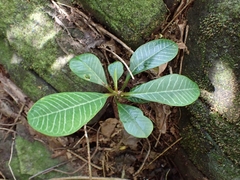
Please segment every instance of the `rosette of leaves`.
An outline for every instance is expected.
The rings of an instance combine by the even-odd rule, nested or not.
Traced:
[[[131,76],[129,72],[122,87],[118,88],[118,80],[122,77],[124,70],[123,66],[121,62],[114,62],[108,66],[108,70],[113,82],[113,86],[108,82],[100,61],[94,54],[89,53],[85,53],[71,59],[69,64],[71,69],[78,77],[105,87],[108,91],[107,93],[87,92],[64,92],[46,96],[37,101],[31,108],[27,116],[30,126],[34,129],[46,135],[53,136],[64,136],[69,135],[77,131],[91,120],[104,106],[108,98],[115,97],[112,99],[116,102],[120,120],[128,133],[139,138],[145,138],[149,136],[153,129],[153,123],[148,117],[144,116],[143,112],[137,107],[126,104],[122,104],[119,99],[124,98],[135,103],[140,103],[155,102],[165,104],[172,106],[185,106],[194,102],[200,96],[200,91],[197,84],[185,76],[177,74],[170,74],[137,86],[127,92],[123,92]],[[149,42],[139,47],[133,54],[130,59],[130,70],[134,76],[146,70],[154,68],[172,60],[176,55],[178,51],[178,45],[171,40],[163,39],[157,39]]]

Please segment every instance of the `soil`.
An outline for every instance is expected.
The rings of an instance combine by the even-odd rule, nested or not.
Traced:
[[[53,159],[57,158],[61,158],[64,163],[72,167],[70,171],[61,171],[63,177],[77,175],[80,180],[83,176],[104,177],[116,177],[124,179],[157,179],[180,180],[185,178],[180,172],[172,159],[173,155],[178,148],[177,144],[181,139],[178,129],[178,124],[181,114],[180,109],[175,107],[170,107],[166,105],[153,103],[138,105],[146,115],[154,122],[155,126],[153,133],[146,139],[138,139],[129,135],[125,132],[114,111],[110,104],[98,122],[92,124],[88,124],[87,129],[88,138],[85,138],[83,128],[72,135],[65,137],[55,138],[47,137],[36,132],[29,127],[27,122],[26,115],[33,102],[17,87],[11,81],[8,74],[2,65],[0,68],[0,111],[1,115],[0,124],[0,153],[5,152],[3,157],[0,161],[0,178],[7,179],[14,177],[14,173],[6,169],[4,165],[6,161],[10,161],[13,154],[12,147],[15,140],[18,136],[22,136],[22,130],[25,134],[24,137],[32,141],[40,141],[51,151]],[[192,1],[182,1],[186,4],[173,4],[168,6],[170,11],[164,24],[159,26],[159,30],[153,33],[149,40],[159,38],[160,33],[166,38],[172,39],[179,44],[180,51],[177,57],[170,63],[136,77],[136,80],[130,82],[129,89],[133,84],[142,83],[150,80],[174,72],[181,73],[181,62],[187,50],[185,43],[185,36],[187,36],[185,15],[187,8],[190,7]],[[128,59],[132,52],[116,39],[111,36],[102,26],[99,26],[100,31],[105,37],[105,46],[100,47],[96,46],[94,48],[100,49],[108,61],[104,62],[106,67],[112,61],[114,52],[124,59]],[[88,147],[90,147],[91,164],[89,164],[88,153]],[[59,167],[52,167],[48,172],[55,171]],[[96,24],[89,20],[89,26],[95,26]],[[60,6],[69,12],[69,7]],[[57,17],[62,20],[60,12]],[[43,170],[37,176],[46,172]],[[3,147],[8,150],[6,152]]]

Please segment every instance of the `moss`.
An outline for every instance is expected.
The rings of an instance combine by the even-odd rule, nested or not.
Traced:
[[[142,0],[138,1],[122,1],[114,0],[110,1],[106,0],[100,0],[102,1],[97,0],[83,1],[81,0],[80,3],[84,5],[84,7],[94,15],[96,19],[107,26],[114,33],[121,39],[128,44],[134,48],[136,48],[140,45],[144,43],[145,39],[150,37],[149,36],[156,27],[157,27],[163,22],[166,11],[166,8],[162,0],[146,1]]]
[[[240,73],[239,60],[240,38],[239,34],[240,28],[239,22],[240,18],[239,10],[240,6],[237,0],[231,2],[223,0],[216,2],[212,0],[205,4],[205,1],[201,0],[196,2],[193,10],[189,14],[189,22],[191,29],[189,36],[189,40],[187,44],[190,49],[190,55],[186,57],[183,68],[184,74],[188,76],[199,84],[202,91],[200,100],[188,107],[191,118],[187,125],[189,131],[194,131],[191,135],[184,128],[182,132],[183,137],[189,139],[194,138],[195,142],[191,141],[192,144],[185,142],[183,145],[198,168],[211,179],[230,179],[238,177],[240,169],[240,152],[238,147],[240,147],[240,126]],[[205,147],[205,155],[198,149]],[[198,151],[192,152],[193,147]],[[206,148],[206,144],[210,149]],[[205,160],[204,163],[201,158]],[[202,141],[205,138],[205,142]]]
[[[48,94],[56,92],[52,89],[49,89],[45,83],[29,71],[26,71],[23,67],[18,64],[22,59],[16,55],[7,42],[7,41],[4,37],[0,37],[0,50],[1,64],[2,62],[10,73],[11,79],[13,79],[18,87],[21,87],[25,94],[29,94],[27,95],[33,99],[31,100],[36,100]]]
[[[53,19],[49,17],[46,12],[46,1],[41,1],[33,0],[29,2],[26,2],[15,0],[8,2],[7,7],[6,8],[10,11],[4,11],[0,10],[3,13],[0,22],[0,27],[2,34],[4,40],[0,42],[0,53],[5,55],[2,59],[4,65],[8,70],[11,77],[14,81],[32,100],[36,100],[50,93],[53,93],[59,91],[102,91],[102,88],[80,79],[78,77],[71,74],[69,68],[66,67],[67,63],[73,55],[65,55],[59,47],[56,41],[57,38],[61,39],[63,31],[58,32],[54,25]],[[14,61],[12,61],[13,57],[16,57]]]
[[[6,62],[9,62],[9,59],[11,59],[13,55],[13,52],[9,45],[7,40],[6,40],[4,36],[0,36],[0,51],[1,63],[6,64],[9,66],[11,66]]]
[[[221,179],[226,180],[231,179],[235,177],[239,174],[239,169],[237,168],[239,157],[239,152],[238,148],[239,141],[238,139],[239,135],[238,131],[239,127],[233,127],[235,125],[227,126],[223,118],[217,113],[211,112],[205,104],[198,100],[195,104],[188,106],[188,111],[190,111],[193,115],[192,119],[188,120],[183,115],[182,121],[185,120],[185,122],[181,122],[181,134],[183,138],[181,144],[184,148],[192,161],[202,172],[206,173],[207,177],[211,179]],[[183,114],[187,113],[183,110]],[[228,146],[225,146],[227,142]]]
[[[15,177],[19,179],[27,179],[32,176],[38,173],[56,165],[60,163],[59,159],[52,159],[51,156],[51,152],[39,142],[35,141],[31,142],[19,136],[16,139],[16,145],[15,143],[16,151],[16,156],[12,159],[11,164]],[[37,176],[37,177],[33,179],[47,179],[60,177],[63,175],[60,173],[56,172],[52,171],[52,172]],[[69,169],[66,166],[62,167],[61,165],[60,169],[65,171]]]
[[[41,76],[46,73],[41,71],[52,64],[57,57],[57,46],[54,40],[54,36],[58,33],[54,29],[54,25],[51,20],[46,14],[47,13],[42,13],[43,6],[32,8],[32,6],[30,7],[24,12],[18,14],[24,16],[28,14],[24,21],[19,21],[17,25],[12,25],[12,27],[6,31],[7,33],[7,37],[11,45],[18,53],[24,60],[20,63],[25,67],[34,69]]]

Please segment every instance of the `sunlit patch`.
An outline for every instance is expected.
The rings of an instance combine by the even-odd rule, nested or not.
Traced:
[[[236,89],[237,83],[236,78],[232,70],[226,63],[220,61],[213,63],[213,66],[210,71],[209,77],[212,83],[215,88],[215,90],[212,95],[212,97],[210,104],[221,114],[226,114],[230,109],[234,108],[234,101],[237,88]]]
[[[55,71],[59,71],[61,69],[69,62],[71,58],[73,58],[74,55],[72,54],[68,54],[70,55],[61,56],[57,58],[53,64],[52,63],[51,69]]]
[[[14,53],[11,59],[11,64],[20,64],[23,59],[16,54]]]
[[[36,48],[37,49],[41,49],[44,45],[47,42],[51,39],[57,34],[57,30],[54,29],[52,24],[51,19],[48,18],[47,15],[42,12],[41,9],[35,9],[32,14],[31,14],[25,19],[21,22],[16,23],[18,24],[13,24],[9,30],[7,30],[7,37],[10,43],[11,42],[22,41],[27,43],[28,45]]]

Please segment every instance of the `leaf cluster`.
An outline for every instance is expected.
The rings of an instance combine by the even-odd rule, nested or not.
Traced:
[[[194,102],[200,94],[198,85],[185,76],[176,74],[171,74],[139,85],[135,87],[128,92],[123,92],[130,79],[130,74],[129,72],[121,88],[118,87],[118,80],[122,77],[124,70],[122,63],[117,61],[108,66],[108,71],[113,81],[113,85],[107,82],[107,79],[100,61],[94,54],[89,53],[85,53],[71,59],[69,65],[71,70],[78,76],[83,79],[100,85],[106,88],[110,92],[106,93],[86,92],[66,92],[49,95],[39,100],[33,105],[28,114],[28,121],[31,127],[40,132],[50,136],[65,136],[74,133],[91,120],[103,107],[109,97],[113,97],[114,101],[117,105],[120,120],[128,133],[139,138],[145,138],[149,136],[153,129],[153,124],[151,120],[145,116],[141,110],[137,107],[121,103],[120,99],[124,98],[132,102],[137,103],[155,102],[165,104],[172,106],[185,106]],[[133,54],[130,59],[130,71],[134,76],[144,71],[154,68],[172,60],[176,55],[178,51],[178,45],[171,40],[163,39],[157,39],[149,42],[139,47]]]

